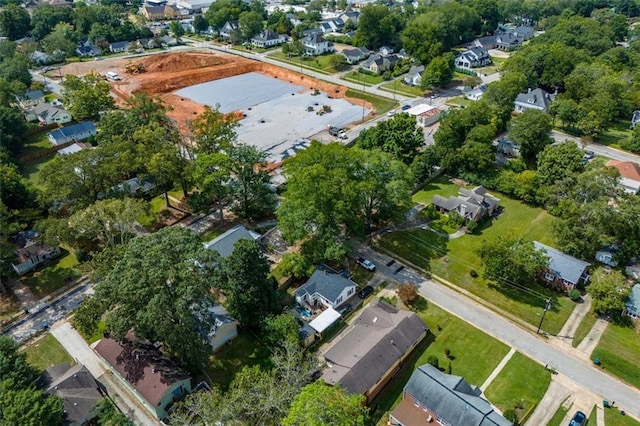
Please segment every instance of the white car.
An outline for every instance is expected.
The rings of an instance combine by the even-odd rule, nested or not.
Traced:
[[[362,258],[358,258],[357,261],[358,264],[364,268],[370,271],[375,271],[376,267],[372,262],[366,259]]]
[[[395,115],[396,113],[396,111],[394,110],[392,110],[388,112],[387,115],[389,117],[391,117]]]

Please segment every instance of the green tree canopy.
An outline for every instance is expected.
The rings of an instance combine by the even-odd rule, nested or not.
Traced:
[[[405,113],[401,113],[393,116],[391,119],[379,122],[376,126],[361,131],[357,141],[357,146],[369,150],[377,148],[392,154],[395,158],[408,164],[412,162],[417,153],[418,148],[424,145],[424,132],[416,126],[416,118]]]
[[[598,268],[591,273],[590,282],[587,287],[587,291],[592,297],[592,301],[591,305],[594,313],[601,315],[610,313],[620,315],[624,309],[629,296],[630,290],[626,282],[625,276],[618,270],[607,270],[603,268]]]
[[[423,89],[438,87],[442,87],[450,83],[453,78],[454,72],[454,65],[455,57],[450,53],[445,53],[444,55],[433,58],[426,68],[422,76],[421,85]]]
[[[26,36],[30,29],[30,16],[26,9],[14,4],[8,4],[0,9],[0,34],[10,40],[17,40]]]
[[[97,118],[100,112],[109,110],[114,107],[114,101],[110,94],[110,87],[108,83],[104,81],[96,74],[88,74],[82,77],[70,75],[65,76],[63,83],[63,94],[65,101],[65,106],[75,119]]]
[[[541,252],[536,250],[532,242],[510,235],[496,238],[496,239],[483,241],[478,253],[482,261],[485,268],[484,274],[487,279],[495,280],[500,283],[507,283],[510,285],[529,285],[534,283],[536,279],[536,275],[548,266],[548,258]]]
[[[550,133],[552,129],[552,124],[550,116],[546,112],[533,109],[529,109],[511,120],[509,127],[509,137],[520,146],[520,153],[522,158],[529,163],[535,163],[538,155],[545,147],[551,144],[552,140]]]
[[[546,186],[551,185],[570,176],[574,176],[583,171],[584,167],[582,161],[583,153],[574,142],[566,142],[561,144],[547,146],[539,153],[537,161],[537,172],[542,184]]]
[[[213,302],[210,292],[216,276],[212,266],[219,262],[215,253],[204,248],[196,235],[186,229],[169,227],[148,236],[135,238],[129,242],[112,268],[102,277],[98,276],[95,296],[99,305],[107,307],[106,323],[115,338],[122,339],[133,328],[138,338],[162,343],[165,351],[190,368],[199,368],[202,361],[207,358],[210,348],[206,337],[212,321],[206,310]]]
[[[305,386],[302,390],[294,399],[287,415],[283,420],[282,425],[287,426],[309,425],[307,426],[341,425],[364,426],[368,416],[368,408],[363,405],[364,395],[349,395],[341,386],[329,386],[320,380]]]

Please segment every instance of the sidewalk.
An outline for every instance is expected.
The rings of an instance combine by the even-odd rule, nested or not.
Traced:
[[[483,393],[502,370],[508,362],[516,352],[515,348],[511,348],[510,350],[496,367],[490,375],[480,387]]]

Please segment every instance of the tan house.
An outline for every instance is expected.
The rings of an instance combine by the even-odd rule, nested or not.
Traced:
[[[100,361],[123,383],[146,409],[160,420],[167,419],[170,406],[191,392],[191,379],[188,373],[171,360],[163,355],[157,348],[150,344],[129,340],[121,342],[108,338],[102,338],[94,349],[100,357]]]
[[[157,6],[145,5],[142,9],[142,13],[147,19],[152,20],[175,19],[179,14],[177,8],[173,5],[163,5]]]
[[[353,394],[363,394],[368,404],[376,396],[399,370],[403,362],[428,333],[428,327],[419,316],[412,312],[399,310],[382,301],[376,305],[365,308],[357,319],[351,324],[351,330],[340,339],[324,356],[327,366],[321,378],[329,385],[340,385]]]

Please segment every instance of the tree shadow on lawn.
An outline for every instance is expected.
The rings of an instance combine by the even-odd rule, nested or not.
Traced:
[[[79,276],[75,268],[61,267],[60,264],[70,253],[61,247],[61,256],[46,266],[34,272],[30,275],[22,278],[21,281],[28,286],[37,297],[42,298],[50,294],[68,284]]]
[[[551,307],[550,312],[559,313],[559,298],[563,296],[559,293],[538,284],[532,285],[523,285],[517,286],[506,283],[501,283],[489,282],[488,287],[501,293],[508,298],[517,302],[535,307],[540,307],[541,311],[545,306],[545,302],[547,298],[551,301]]]

